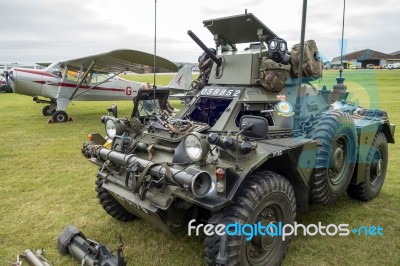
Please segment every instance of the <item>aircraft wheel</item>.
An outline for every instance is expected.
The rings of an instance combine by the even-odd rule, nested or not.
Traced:
[[[53,122],[57,123],[62,122],[67,122],[68,120],[68,116],[66,112],[61,110],[57,110],[59,111],[55,111],[52,116]]]
[[[350,184],[347,190],[348,195],[352,198],[363,201],[369,201],[376,197],[380,192],[384,182],[386,174],[388,162],[388,145],[387,140],[383,132],[378,132],[375,137],[366,157],[366,164],[364,172],[365,180],[359,184],[355,185]]]
[[[237,266],[280,265],[286,255],[292,236],[286,236],[285,240],[282,240],[282,236],[278,235],[278,224],[294,224],[296,215],[296,202],[293,188],[289,181],[282,176],[270,171],[261,171],[253,174],[247,178],[243,187],[235,198],[233,203],[222,210],[213,214],[209,220],[209,224],[216,226],[221,223],[227,226],[235,223],[248,226],[259,225],[263,226],[254,233],[252,238],[247,234],[241,234],[242,230],[229,226],[227,230],[232,233],[221,236],[215,233],[205,239],[205,259],[208,265],[233,265]],[[226,254],[222,254],[220,245],[226,241]],[[266,227],[269,225],[274,227]],[[230,229],[237,232],[232,232]]]
[[[111,195],[107,190],[103,188],[103,181],[101,178],[97,178],[96,182],[96,188],[97,196],[99,199],[100,203],[105,211],[111,216],[116,219],[120,221],[126,222],[131,221],[138,218],[136,216],[130,213]]]
[[[313,175],[310,181],[310,194],[312,202],[323,204],[331,204],[337,201],[341,195],[345,192],[351,180],[353,173],[357,156],[357,134],[354,122],[349,114],[339,111],[331,111],[313,117],[313,124],[312,129],[308,132],[307,137],[311,138],[317,141],[316,159],[316,163]]]
[[[50,109],[50,105],[46,105],[42,110],[42,114],[45,116],[49,116],[53,114],[54,114],[55,110],[55,108],[51,110]]]

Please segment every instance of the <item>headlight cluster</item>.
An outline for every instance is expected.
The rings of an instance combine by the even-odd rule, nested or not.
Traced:
[[[112,117],[107,117],[109,118],[104,120],[105,124],[105,130],[107,135],[109,139],[113,139],[116,135],[122,135],[125,130],[126,127],[124,123],[119,119]]]
[[[210,144],[209,144],[204,136],[197,132],[192,132],[186,136],[183,142],[184,150],[187,157],[191,160],[195,162],[204,163],[210,150]]]

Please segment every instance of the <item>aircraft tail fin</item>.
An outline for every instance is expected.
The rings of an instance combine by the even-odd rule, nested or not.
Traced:
[[[171,81],[168,86],[168,88],[181,91],[186,91],[190,89],[190,86],[193,79],[192,74],[192,67],[189,65],[184,65],[186,66],[182,67]]]

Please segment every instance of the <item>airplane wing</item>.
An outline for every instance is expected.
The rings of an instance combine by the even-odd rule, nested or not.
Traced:
[[[126,71],[132,71],[138,73],[143,73],[147,70],[151,73],[154,60],[154,55],[139,51],[126,49],[121,49],[90,56],[59,62],[62,64],[68,65],[69,68],[84,69],[88,69],[94,61],[93,71],[100,73],[116,73]],[[176,72],[177,66],[172,62],[162,57],[156,56],[156,73]]]

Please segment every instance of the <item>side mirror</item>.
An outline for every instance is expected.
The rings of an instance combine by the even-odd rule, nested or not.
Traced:
[[[112,113],[112,114],[116,119],[118,116],[118,109],[116,104],[113,104],[112,107],[111,107],[107,109],[108,113]]]
[[[240,131],[241,135],[253,140],[260,139],[264,139],[267,137],[268,133],[268,122],[267,118],[256,116],[245,115],[241,117],[240,122]]]

